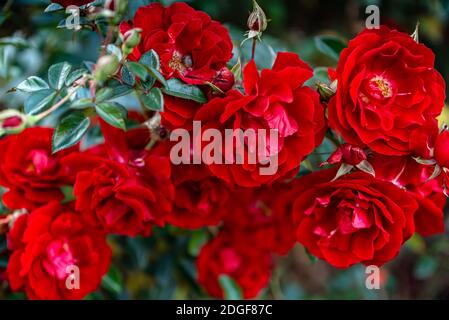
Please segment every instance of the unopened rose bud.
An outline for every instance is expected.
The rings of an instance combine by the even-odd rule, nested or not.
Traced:
[[[119,65],[119,61],[116,55],[106,55],[106,56],[102,56],[97,62],[95,69],[94,76],[97,81],[104,81],[111,77],[112,76],[118,71]]]
[[[320,95],[321,99],[321,100],[326,102],[328,101],[335,95],[337,87],[337,79],[330,84],[327,84],[322,82],[318,82],[317,85],[317,90]]]
[[[133,49],[140,43],[141,39],[141,34],[142,30],[138,28],[135,28],[128,31],[124,34],[123,39],[122,50],[124,55],[127,56],[131,53],[132,53]]]
[[[332,153],[328,160],[323,164],[331,164],[344,163],[350,165],[356,166],[363,161],[367,159],[365,151],[361,148],[348,144],[343,144],[338,147],[336,151]]]
[[[234,76],[234,74],[226,67],[224,67],[218,71],[215,77],[212,82],[212,84],[221,90],[221,91],[226,92],[230,90],[233,86],[235,81]]]
[[[4,134],[15,134],[19,133],[25,129],[27,125],[27,117],[23,114],[16,110],[11,109],[0,112],[0,136]]]
[[[247,23],[249,30],[259,33],[260,33],[266,30],[268,23],[268,21],[264,12],[262,9],[255,0],[253,2],[253,10],[250,15],[248,19]]]
[[[449,131],[447,130],[443,130],[437,137],[435,142],[434,153],[434,157],[437,164],[441,167],[445,168],[449,168]]]

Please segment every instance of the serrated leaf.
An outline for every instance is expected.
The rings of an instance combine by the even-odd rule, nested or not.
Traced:
[[[165,94],[181,98],[195,101],[199,103],[206,103],[207,101],[206,97],[199,87],[195,87],[197,86],[188,85],[175,78],[173,78],[167,81],[167,86],[161,90],[165,93]]]
[[[75,81],[79,79],[84,75],[88,73],[88,70],[83,68],[79,68],[81,69],[77,69],[70,73],[65,82],[66,86],[71,86]]]
[[[158,55],[152,48],[151,50],[147,52],[140,58],[139,63],[149,68],[152,68],[158,70],[160,69],[160,60]]]
[[[147,68],[144,66],[136,62],[129,62],[128,61],[127,66],[131,72],[139,77],[141,81],[145,81],[147,78],[149,74]]]
[[[64,62],[53,65],[49,68],[48,75],[50,86],[55,89],[58,90],[62,89],[69,74],[71,70],[71,65],[66,62]]]
[[[146,107],[151,110],[156,111],[163,111],[164,103],[164,98],[162,93],[160,89],[158,88],[152,88],[149,93],[143,96],[142,97],[145,107]]]
[[[25,92],[33,92],[42,90],[46,89],[50,89],[47,83],[42,79],[36,76],[32,76],[23,81],[18,85],[17,85],[16,89]]]
[[[125,66],[123,66],[121,70],[121,77],[124,83],[130,86],[134,86],[135,84],[135,75]]]
[[[109,124],[115,127],[125,130],[126,128],[126,123],[125,121],[127,117],[127,111],[124,107],[117,103],[111,102],[101,103],[96,105],[96,111],[98,115],[105,121]]]
[[[58,11],[64,10],[64,7],[62,5],[55,3],[50,3],[52,4],[48,5],[44,11],[46,13],[48,13]]]
[[[322,53],[336,61],[338,61],[341,51],[347,46],[346,42],[342,39],[336,36],[330,35],[321,35],[323,36],[319,36],[315,37],[315,44],[318,50]]]
[[[53,105],[54,102],[57,95],[57,92],[52,89],[46,89],[44,90],[37,91],[31,94],[25,102],[24,106],[24,110],[26,114],[32,115],[36,115],[44,111]]]
[[[90,119],[84,115],[84,113],[80,111],[76,111],[63,118],[56,128],[53,135],[52,144],[53,153],[57,152],[75,145],[79,142],[87,131],[89,127],[90,123]]]
[[[224,294],[224,298],[227,300],[241,300],[243,297],[242,292],[240,288],[236,282],[230,277],[226,275],[221,275],[219,278],[219,282]]]

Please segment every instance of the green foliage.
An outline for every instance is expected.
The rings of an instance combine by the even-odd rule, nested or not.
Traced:
[[[79,111],[71,112],[71,113],[63,119],[58,125],[55,130],[53,138],[52,147],[54,153],[70,147],[76,145],[81,139],[88,129],[90,124],[89,118],[85,116],[83,112]]]

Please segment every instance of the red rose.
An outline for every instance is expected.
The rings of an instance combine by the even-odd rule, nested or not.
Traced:
[[[343,163],[355,166],[359,164],[363,161],[367,159],[366,154],[363,149],[349,144],[341,144],[337,149],[337,150],[332,153],[325,163],[330,164],[334,164]]]
[[[82,212],[86,219],[95,225],[101,225],[109,232],[117,234],[133,236],[140,234],[149,235],[154,225],[164,225],[166,215],[170,213],[172,209],[173,187],[170,181],[170,162],[168,158],[148,154],[136,141],[128,141],[124,132],[101,122],[109,155],[109,159],[82,154],[69,157],[67,161],[78,163],[85,163],[85,169],[80,171],[77,176],[74,191],[76,198],[76,208]],[[137,130],[140,134],[136,135],[129,131],[128,136],[141,142],[147,141],[147,131]]]
[[[225,275],[233,279],[239,286],[245,299],[250,299],[256,297],[263,288],[266,287],[271,276],[272,262],[270,254],[266,251],[256,249],[249,243],[240,240],[242,238],[234,238],[228,234],[224,233],[220,233],[217,237],[205,245],[201,250],[197,260],[198,282],[205,288],[209,295],[219,298],[223,298],[223,292],[219,282],[220,276]]]
[[[294,199],[293,189],[296,182],[294,181],[290,183],[283,183],[275,184],[270,187],[263,187],[256,189],[239,189],[231,195],[226,206],[228,210],[224,220],[224,227],[227,232],[233,233],[238,237],[244,237],[246,242],[251,242],[251,245],[262,250],[267,250],[271,252],[283,255],[287,254],[292,248],[296,242],[295,235],[295,230],[291,213]]]
[[[175,3],[166,8],[158,3],[153,3],[147,6],[139,8],[132,22],[123,22],[120,26],[122,34],[133,28],[142,28],[142,39],[140,43],[128,58],[137,62],[143,54],[153,49],[160,55],[162,73],[166,78],[177,77],[190,84],[204,84],[213,80],[220,69],[231,59],[233,47],[228,30],[217,22],[212,20],[206,13],[195,10],[184,3]]]
[[[111,257],[111,251],[106,242],[104,233],[96,229],[90,227],[82,220],[80,215],[67,206],[63,207],[58,203],[54,202],[35,210],[30,214],[24,214],[16,220],[8,236],[8,246],[12,253],[8,264],[7,273],[11,288],[15,291],[24,290],[30,299],[81,299],[98,288],[102,278],[108,269]],[[68,287],[67,284],[76,285],[76,281],[79,281],[79,288]],[[79,274],[70,270],[74,267],[78,268]],[[78,279],[68,278],[72,275],[80,277]]]
[[[432,166],[421,165],[411,158],[406,156],[398,157],[375,155],[370,161],[374,168],[377,179],[388,181],[405,190],[418,202],[418,208],[414,216],[415,230],[423,236],[428,236],[443,233],[445,229],[444,222],[443,209],[446,203],[446,197],[443,192],[439,179],[434,179],[427,181],[434,169]]]
[[[64,7],[73,6],[77,6],[79,7],[90,3],[94,1],[95,0],[52,0],[51,2],[60,4],[61,5]]]
[[[190,100],[183,99],[164,95],[164,112],[160,112],[161,118],[161,124],[168,129],[171,130],[178,128],[184,128],[188,130],[192,129],[192,121],[195,115],[200,106],[197,102]]]
[[[447,130],[443,130],[437,137],[435,142],[434,153],[434,157],[438,165],[444,168],[449,168],[449,131]]]
[[[52,153],[52,139],[53,129],[36,127],[27,129],[17,135],[12,135],[0,140],[0,153],[3,157],[0,163],[0,185],[8,189],[2,198],[5,205],[12,209],[20,209],[24,208],[29,210],[52,201],[59,201],[65,197],[59,188],[65,185],[73,184],[75,176],[74,172],[71,167],[63,163],[64,158],[69,154],[78,149],[76,147],[53,154]]]
[[[329,103],[329,126],[338,131],[348,143],[360,146],[366,146],[379,153],[389,155],[403,155],[412,153],[414,141],[410,138],[413,131],[424,125],[429,119],[433,119],[440,114],[444,105],[445,93],[445,83],[441,76],[434,68],[434,55],[430,49],[416,42],[407,34],[381,27],[380,29],[365,30],[350,42],[348,47],[342,51],[337,70],[338,85],[336,94]]]
[[[259,141],[259,130],[265,130],[265,147],[258,143],[253,143],[248,140],[242,141],[234,138],[234,148],[222,150],[221,154],[223,158],[222,164],[213,163],[208,166],[213,174],[229,183],[247,187],[252,187],[273,182],[278,179],[293,176],[298,171],[300,163],[323,139],[325,128],[324,112],[317,93],[308,87],[304,86],[304,82],[313,75],[312,70],[296,54],[288,53],[279,53],[271,71],[265,68],[260,75],[253,60],[244,68],[244,81],[245,95],[235,90],[229,91],[224,98],[215,98],[199,108],[194,120],[202,121],[202,133],[210,128],[220,130],[225,138],[225,129],[240,129],[245,132],[251,130],[256,134],[255,141]],[[269,165],[261,164],[260,151],[266,158],[277,157],[278,162],[275,170],[272,174],[262,175],[260,169]],[[244,160],[243,164],[224,164],[229,159],[234,158],[234,152]],[[278,137],[278,146],[270,146],[270,131],[277,131]],[[252,164],[248,161],[250,153],[257,154],[259,164]],[[238,149],[236,145],[243,146],[243,155]],[[260,150],[256,152],[256,144]],[[273,161],[268,164],[273,165]]]
[[[396,256],[399,252],[401,245],[414,233],[413,216],[418,206],[415,200],[410,194],[388,182],[377,180],[370,175],[362,172],[358,172],[344,176],[332,182],[337,170],[332,169],[313,173],[300,179],[297,190],[298,194],[293,209],[297,240],[307,248],[311,254],[326,261],[337,268],[346,268],[356,263],[382,265]]]

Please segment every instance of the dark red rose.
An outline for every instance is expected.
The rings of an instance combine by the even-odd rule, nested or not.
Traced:
[[[295,235],[295,228],[293,224],[292,214],[292,207],[294,199],[294,195],[293,191],[295,187],[296,181],[289,183],[279,183],[269,187],[263,187],[255,189],[237,189],[230,197],[226,206],[228,210],[224,220],[224,228],[228,233],[233,233],[238,237],[244,237],[244,241],[249,242],[256,248],[283,255],[287,254],[292,248],[296,242]]]
[[[154,3],[138,9],[132,22],[123,22],[120,26],[122,34],[133,28],[142,28],[142,39],[140,43],[128,58],[137,62],[143,54],[153,49],[160,55],[162,73],[166,78],[177,77],[190,84],[204,84],[213,80],[217,72],[231,59],[233,47],[228,30],[217,22],[212,20],[206,13],[195,10],[186,4],[179,2],[164,8],[160,3]]]
[[[147,141],[147,131],[142,131],[138,129],[139,135],[135,135],[128,131],[128,136],[138,141],[128,141],[124,132],[101,122],[109,159],[89,155],[85,153],[68,157],[67,161],[78,163],[79,168],[83,162],[85,167],[77,174],[74,192],[76,199],[76,207],[88,221],[94,225],[101,225],[110,233],[133,236],[140,234],[149,235],[154,225],[164,226],[166,215],[170,213],[172,209],[171,203],[174,193],[170,178],[170,158],[148,154],[138,143]]]
[[[208,165],[212,173],[230,184],[248,187],[258,186],[269,183],[281,178],[291,177],[298,171],[300,163],[323,139],[325,128],[324,110],[320,103],[318,93],[307,87],[303,83],[312,76],[312,69],[299,59],[296,54],[288,53],[279,53],[271,71],[265,68],[260,75],[253,60],[244,68],[244,81],[245,95],[235,90],[231,90],[222,98],[215,98],[200,108],[195,116],[194,120],[201,121],[203,134],[208,128],[217,129],[222,132],[222,137],[226,136],[225,129],[240,129],[244,132],[252,131],[255,135],[254,139],[244,139],[234,138],[234,148],[222,149],[220,155],[223,164],[212,163]],[[274,164],[273,157],[277,157],[278,163],[274,171],[268,174],[261,174],[261,168]],[[277,132],[278,137],[277,146],[270,144],[270,131]],[[250,153],[257,156],[256,164],[249,162]],[[261,164],[261,156],[270,159],[269,163]],[[243,159],[243,164],[235,163],[239,158]],[[265,138],[259,134],[259,130],[263,130]],[[261,140],[265,143],[261,143],[254,142]],[[231,161],[235,164],[224,164]]]
[[[449,131],[447,130],[443,130],[437,137],[435,142],[434,153],[434,157],[438,165],[439,165],[444,168],[449,168]]]
[[[405,191],[388,182],[377,180],[370,175],[362,172],[358,172],[343,176],[337,180],[331,181],[335,176],[337,170],[332,169],[312,173],[300,179],[296,189],[298,193],[293,210],[297,240],[307,248],[310,253],[338,268],[346,268],[357,263],[380,266],[394,258],[398,254],[402,244],[414,233],[413,216],[418,206],[413,197]]]
[[[95,0],[52,0],[51,2],[60,4],[61,5],[64,7],[73,6],[77,6],[79,7],[90,3],[94,1]]]
[[[226,67],[224,67],[218,71],[217,72],[213,80],[212,79],[212,84],[214,85],[222,91],[225,92],[229,91],[233,86],[235,81],[234,74]]]
[[[272,266],[272,262],[270,254],[266,251],[256,249],[251,244],[241,240],[243,236],[236,238],[222,232],[214,239],[205,245],[201,250],[197,260],[198,281],[206,290],[209,295],[219,298],[224,297],[219,281],[220,276],[226,275],[234,280],[240,286],[244,298],[248,299],[256,297],[264,287],[266,287],[271,276]]]
[[[355,166],[359,164],[363,161],[367,159],[365,151],[361,148],[348,144],[341,144],[331,155],[327,160],[326,163],[331,164],[345,163],[351,165]]]
[[[427,181],[434,169],[432,166],[421,165],[411,158],[407,156],[398,157],[384,156],[376,154],[370,161],[374,168],[377,179],[388,181],[405,190],[418,202],[418,208],[414,216],[415,230],[423,236],[428,236],[443,233],[445,228],[444,224],[443,209],[446,203],[446,197],[442,190],[440,178]]]
[[[424,125],[417,129],[412,132],[410,136],[410,144],[412,153],[416,156],[421,158],[428,159],[432,157],[433,153],[433,148],[437,137],[439,132],[438,121],[435,119],[429,119]]]
[[[77,151],[76,147],[53,154],[52,153],[52,139],[53,129],[36,127],[27,129],[17,135],[12,135],[0,140],[0,154],[3,155],[0,165],[0,185],[9,190],[3,195],[3,201],[5,205],[12,209],[20,209],[24,208],[29,210],[52,201],[57,201],[62,200],[64,196],[60,189],[61,186],[73,184],[75,175],[71,167],[62,163],[65,157],[71,153]]]
[[[197,102],[190,100],[183,99],[169,96],[165,95],[164,98],[164,112],[160,112],[161,118],[161,124],[168,129],[171,130],[179,128],[184,128],[188,130],[192,129],[192,121],[196,113],[200,106]]]
[[[81,299],[98,288],[103,276],[108,270],[111,257],[111,251],[106,242],[104,233],[98,229],[92,228],[84,222],[79,214],[75,212],[68,206],[63,206],[54,202],[35,210],[30,214],[21,215],[15,222],[8,236],[8,247],[12,252],[8,265],[7,274],[11,288],[15,291],[24,290],[30,299]],[[74,266],[79,269],[79,289],[74,288],[68,289],[67,284],[75,284],[75,279],[71,280],[70,275],[78,276],[76,272],[71,271]]]
[[[338,131],[348,143],[360,146],[367,146],[377,153],[389,155],[400,155],[411,154],[414,150],[411,135],[428,121],[437,117],[441,112],[444,105],[445,93],[445,83],[442,77],[434,68],[434,55],[430,49],[414,41],[408,34],[389,29],[383,26],[379,29],[365,30],[350,42],[348,47],[342,51],[339,61],[337,71],[338,86],[336,94],[329,103],[329,126]]]

